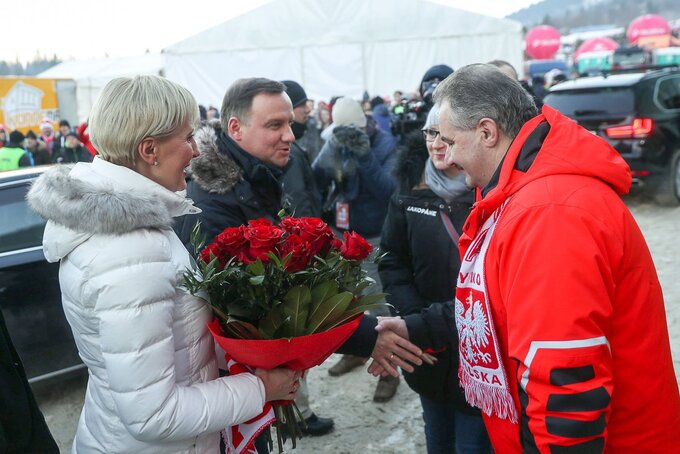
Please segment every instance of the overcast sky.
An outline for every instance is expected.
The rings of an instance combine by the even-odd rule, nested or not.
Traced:
[[[267,3],[272,0],[199,0],[191,2],[180,0],[37,0],[28,1],[0,0],[1,26],[3,41],[0,47],[0,60],[32,60],[36,53],[50,57],[55,53],[62,59],[79,59],[108,56],[139,56],[147,51],[155,52],[238,15]],[[503,17],[541,0],[430,0],[436,3],[447,4],[458,8],[496,17]]]

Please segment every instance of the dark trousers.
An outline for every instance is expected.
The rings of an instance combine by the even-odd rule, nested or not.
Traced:
[[[425,424],[425,431],[427,450],[428,454],[483,454],[492,453],[491,445],[481,415],[471,415],[456,409],[454,405],[432,400],[421,395],[420,397],[423,410],[423,417]]]

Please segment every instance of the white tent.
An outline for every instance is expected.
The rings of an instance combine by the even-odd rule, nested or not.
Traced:
[[[164,49],[166,77],[188,87],[202,104],[219,106],[226,89],[236,78],[259,76],[280,80],[291,79],[301,83],[311,98],[328,99],[334,95],[348,95],[359,99],[366,89],[372,95],[390,95],[396,88],[406,92],[416,90],[425,71],[433,65],[443,63],[456,68],[466,64],[497,59],[507,60],[520,71],[522,66],[522,26],[518,22],[490,17],[420,0],[275,0],[248,13],[230,20]]]
[[[76,93],[78,122],[86,119],[100,92],[111,79],[118,77],[129,77],[137,75],[163,75],[163,58],[160,53],[131,57],[106,58],[83,60],[74,60],[61,63],[39,74],[38,77],[45,78],[61,78],[74,79],[76,83]]]

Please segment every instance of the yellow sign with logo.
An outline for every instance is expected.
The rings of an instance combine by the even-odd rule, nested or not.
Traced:
[[[55,79],[46,79],[27,77],[0,77],[0,123],[4,125],[7,130],[18,130],[25,134],[31,129],[38,135],[40,130],[40,123],[47,118],[55,127],[59,117],[58,99]]]

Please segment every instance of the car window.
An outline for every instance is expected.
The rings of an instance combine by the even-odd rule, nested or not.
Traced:
[[[33,247],[42,245],[42,238],[45,225],[45,221],[30,208],[25,200],[28,187],[27,183],[19,185],[0,188],[0,253]]]
[[[656,87],[656,91],[655,100],[661,108],[668,109],[680,109],[680,77],[667,77],[659,80]]]
[[[629,115],[633,113],[635,104],[633,91],[628,87],[606,87],[598,88],[569,91],[560,91],[550,92],[544,100],[544,103],[556,109],[565,115],[573,118],[578,117],[605,115],[609,116],[614,115]]]

